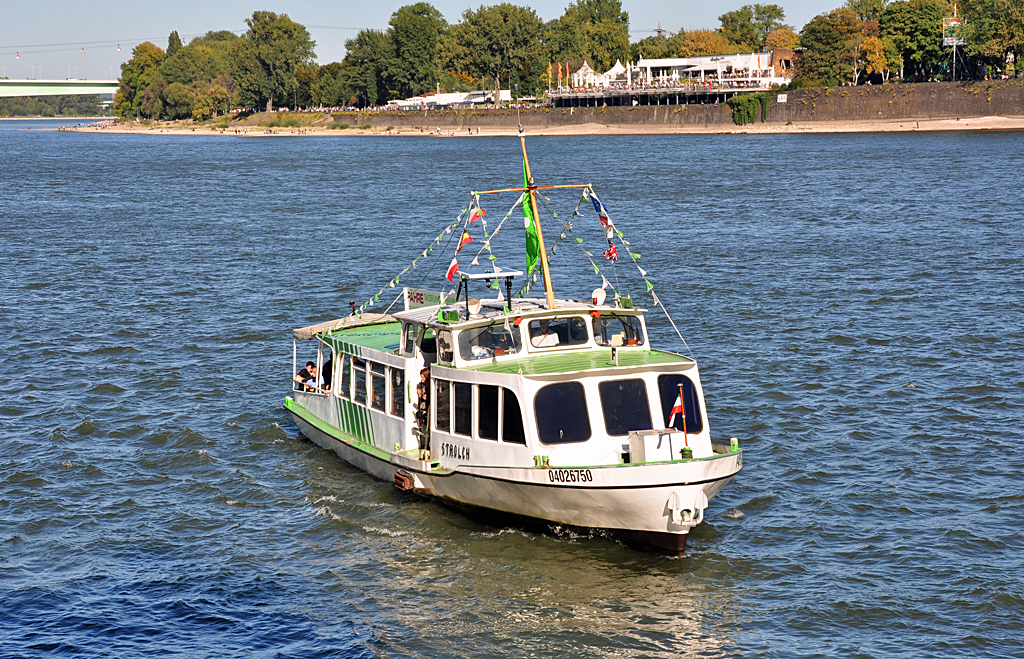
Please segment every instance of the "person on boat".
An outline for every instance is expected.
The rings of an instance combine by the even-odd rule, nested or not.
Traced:
[[[559,345],[560,341],[558,335],[550,330],[550,319],[544,319],[539,321],[539,331],[531,330],[532,335],[531,340],[534,347],[549,347]]]
[[[429,441],[429,395],[430,388],[429,384],[430,368],[423,368],[420,372],[421,381],[417,385],[416,389],[417,393],[417,400],[415,416],[420,450],[428,449]]]
[[[318,370],[313,362],[309,360],[304,368],[299,371],[294,377],[294,381],[302,385],[305,391],[315,391],[319,385],[318,374]]]
[[[331,388],[333,369],[333,355],[323,365],[319,372],[321,376],[322,385],[324,393],[329,393]]]

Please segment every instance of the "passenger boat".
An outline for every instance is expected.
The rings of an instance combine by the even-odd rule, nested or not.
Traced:
[[[446,276],[453,289],[436,291],[398,286],[416,261],[350,316],[293,331],[293,375],[299,367],[298,341],[315,341],[318,375],[294,384],[284,404],[303,435],[356,467],[403,490],[439,500],[497,525],[516,519],[557,528],[604,530],[639,549],[678,555],[684,551],[689,530],[702,521],[709,502],[742,468],[742,452],[733,438],[728,445],[712,441],[697,363],[693,358],[651,346],[644,308],[634,307],[628,295],[607,296],[608,280],[587,301],[555,298],[537,203],[542,190],[577,187],[595,208],[611,259],[619,247],[631,250],[591,185],[536,186],[530,174],[523,135],[523,186],[474,193],[473,200],[433,243],[465,245],[470,230],[483,228],[485,249],[506,221],[487,234],[487,225],[470,226],[483,215],[481,194],[518,193],[527,233],[527,282],[516,296],[512,285],[524,272],[499,268],[491,257],[489,267],[461,269],[455,256]],[[402,310],[377,313],[366,310],[391,288],[401,290]],[[529,290],[538,273],[543,276],[544,297],[530,297]],[[579,204],[559,237],[560,241],[581,213]],[[492,297],[470,297],[470,286],[489,291]],[[432,256],[432,244],[417,260]],[[652,294],[655,306],[665,306]]]

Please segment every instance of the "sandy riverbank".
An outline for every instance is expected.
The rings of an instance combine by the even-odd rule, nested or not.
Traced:
[[[1024,130],[1024,117],[989,117],[834,122],[794,122],[790,124],[758,123],[744,126],[726,125],[703,126],[659,125],[605,125],[593,123],[528,129],[528,133],[535,136],[708,134],[755,134],[844,133],[978,130]],[[517,129],[513,127],[488,128],[483,127],[464,132],[456,130],[442,130],[439,135],[412,128],[397,128],[390,131],[350,129],[332,130],[320,127],[304,128],[249,129],[196,127],[166,124],[150,126],[131,124],[104,124],[82,127],[65,132],[184,136],[192,135],[242,137],[249,138],[354,136],[383,136],[468,137],[517,135]]]

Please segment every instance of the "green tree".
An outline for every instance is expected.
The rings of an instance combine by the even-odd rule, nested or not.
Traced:
[[[392,45],[386,34],[375,30],[361,30],[354,39],[346,40],[345,45],[347,52],[337,76],[340,92],[346,103],[353,101],[361,107],[376,106],[379,102],[388,100],[388,90],[384,81],[384,74],[389,68],[393,53]]]
[[[646,37],[632,44],[631,45],[631,60],[635,61],[641,59],[657,59],[674,57],[678,55],[678,48],[676,42],[660,34]]]
[[[159,73],[159,66],[165,55],[164,51],[150,42],[144,42],[133,49],[132,58],[121,65],[121,76],[119,80],[119,89],[115,98],[115,113],[121,117],[135,117],[141,110],[141,105],[143,98],[143,93]]]
[[[628,13],[623,11],[620,0],[577,0],[567,7],[562,17],[548,23],[545,27],[544,41],[547,46],[550,58],[556,61],[571,61],[575,64],[581,64],[584,59],[596,70],[600,72],[608,69],[617,61],[629,61],[631,54]]]
[[[880,20],[881,14],[888,4],[889,0],[846,0],[844,6],[854,11],[861,20]]]
[[[890,38],[900,51],[900,56],[904,64],[899,77],[914,79],[920,81],[926,80],[941,71],[946,54],[942,46],[941,23],[943,16],[951,15],[952,7],[944,0],[898,0],[887,5],[879,19],[881,36]]]
[[[436,60],[439,38],[449,28],[441,12],[425,1],[402,7],[391,16],[388,36],[391,41],[394,55],[390,60],[387,74],[390,85],[403,97],[418,95],[433,90],[439,79],[439,73]]]
[[[764,50],[768,34],[777,29],[790,26],[784,25],[785,13],[781,6],[773,4],[754,4],[744,6],[736,10],[724,14],[719,17],[721,25],[721,33],[731,42],[743,50]]]
[[[182,83],[177,82],[169,84],[165,87],[162,94],[163,102],[163,115],[171,119],[181,119],[191,116],[192,110],[191,111],[192,100],[189,95],[190,89]]]
[[[334,106],[338,104],[339,94],[338,74],[342,67],[341,63],[335,62],[320,67],[310,88],[311,102],[317,106]]]
[[[233,75],[241,102],[245,105],[257,105],[265,103],[267,113],[273,109],[274,99],[286,99],[296,87],[295,71],[299,65],[312,63],[315,44],[305,27],[293,21],[286,15],[280,15],[267,11],[256,11],[246,22],[249,28],[242,40],[231,49]]]
[[[183,45],[177,31],[172,31],[168,38],[168,45],[166,53],[167,57],[170,57],[174,55],[181,49]]]
[[[160,67],[161,74],[167,83],[180,82],[190,86],[198,82],[207,82],[215,78],[230,73],[230,62],[225,53],[193,40],[189,45],[179,49],[174,55],[169,55]]]
[[[852,42],[862,40],[862,23],[853,10],[843,7],[815,16],[803,29],[800,37],[801,45],[807,49],[796,63],[796,76],[804,85],[835,85],[848,78]]]
[[[495,92],[495,102],[500,103],[501,79],[508,81],[512,73],[522,74],[531,71],[536,60],[540,59],[543,53],[542,37],[544,25],[533,9],[505,3],[496,5],[463,12],[462,22],[452,28],[453,35],[460,45],[464,67],[459,68],[476,77],[490,77],[493,81]]]
[[[1024,4],[1018,0],[966,0],[961,3],[967,54],[979,64],[985,64],[1002,69],[1011,55],[1016,68],[1015,73],[1020,72],[1024,61]]]

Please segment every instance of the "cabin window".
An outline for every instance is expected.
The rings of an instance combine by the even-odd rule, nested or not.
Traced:
[[[525,445],[526,441],[521,408],[515,393],[503,387],[502,437],[502,441],[505,442]]]
[[[437,347],[438,361],[446,363],[452,363],[453,359],[453,341],[451,331],[441,331],[437,333]]]
[[[386,390],[385,365],[371,362],[370,366],[372,382],[371,387],[372,394],[371,405],[374,409],[385,410]]]
[[[554,444],[582,442],[590,438],[591,430],[583,384],[576,382],[567,382],[548,385],[539,390],[535,399],[535,412],[537,420],[539,439],[546,444]]]
[[[522,349],[519,328],[508,324],[495,324],[491,325],[464,330],[459,333],[459,344],[461,357],[465,360],[476,360],[517,353]]]
[[[363,405],[367,405],[366,364],[365,360],[354,358],[353,363],[354,381],[355,401]]]
[[[351,398],[352,358],[346,355],[341,361],[341,374],[339,390],[342,397],[347,398]]]
[[[437,430],[450,433],[451,431],[450,419],[451,415],[450,382],[445,380],[435,380],[435,426]]]
[[[405,398],[404,373],[403,369],[390,367],[391,396],[390,413],[396,416],[404,416]]]
[[[599,391],[606,430],[609,436],[622,436],[636,430],[647,430],[653,428],[646,386],[642,379],[608,381],[599,383]]]
[[[492,385],[478,385],[478,435],[480,439],[498,440],[499,422],[499,404],[500,388]]]
[[[469,383],[453,382],[455,411],[454,412],[454,429],[455,433],[468,436],[472,435],[472,393],[473,385]]]
[[[562,346],[570,346],[588,343],[588,336],[585,323],[582,318],[574,317],[557,319],[544,319],[534,320],[529,323],[529,331],[531,346],[539,348]]]
[[[643,330],[640,319],[635,316],[602,315],[598,317],[594,317],[592,323],[595,342],[600,346],[636,346],[644,344]]]
[[[700,433],[703,429],[699,402],[696,389],[688,377],[677,374],[667,374],[658,376],[658,385],[664,421],[666,428],[684,429],[682,416],[678,414],[672,419],[672,410],[680,394],[680,384],[682,387],[682,399],[685,409],[686,431],[693,434]]]
[[[417,331],[417,326],[411,322],[405,325],[403,352],[409,356],[413,356],[415,351],[415,342]]]

